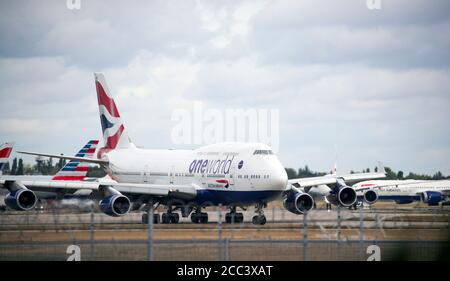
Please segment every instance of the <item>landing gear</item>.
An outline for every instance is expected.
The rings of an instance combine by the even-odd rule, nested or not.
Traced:
[[[243,213],[237,213],[236,211],[236,207],[230,207],[230,212],[225,214],[225,222],[228,223],[241,223],[245,220],[244,219]]]
[[[163,213],[162,216],[162,223],[165,224],[171,224],[169,223],[175,224],[179,222],[179,214],[177,213],[167,212],[169,213]]]
[[[265,216],[263,213],[263,208],[266,207],[266,204],[258,203],[256,206],[256,211],[257,215],[255,215],[252,219],[252,223],[256,225],[264,225],[267,221]]]
[[[191,215],[191,219],[192,223],[200,223],[204,224],[208,223],[208,214],[205,212],[201,212],[199,208],[197,211],[192,213]]]
[[[252,219],[252,223],[256,225],[264,225],[266,222],[266,217],[263,215],[255,215]]]
[[[159,214],[153,214],[153,223],[155,224],[159,224],[160,222],[160,218]],[[143,213],[142,216],[142,224],[148,224],[148,213]]]

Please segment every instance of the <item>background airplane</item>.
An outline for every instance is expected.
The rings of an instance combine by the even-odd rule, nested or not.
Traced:
[[[88,172],[89,164],[78,160],[72,160],[67,163],[53,176],[36,176],[22,175],[18,176],[12,175],[4,175],[0,177],[0,188],[6,188],[9,192],[5,198],[5,204],[12,209],[24,211],[33,209],[38,201],[41,200],[72,198],[80,198],[83,194],[82,190],[67,189],[57,188],[59,189],[52,188],[52,185],[58,182],[65,183],[73,181],[83,181],[88,179],[86,177]],[[99,140],[91,140],[75,155],[78,157],[92,158],[95,153]],[[7,143],[1,146],[0,153],[4,153],[5,157],[1,160],[7,162],[13,148],[13,143]],[[34,187],[35,183],[39,183],[40,187]],[[27,186],[33,186],[32,190],[28,189]],[[6,154],[5,149],[8,149]]]
[[[372,173],[341,175],[329,175],[321,177],[294,179],[288,181],[285,169],[268,145],[260,143],[219,143],[205,146],[192,150],[180,150],[142,149],[135,146],[130,139],[123,123],[116,105],[108,88],[103,73],[94,73],[101,124],[105,146],[98,151],[97,159],[75,156],[64,156],[53,154],[26,152],[20,153],[82,161],[101,165],[105,169],[112,180],[107,181],[83,182],[77,181],[70,184],[52,184],[52,188],[90,190],[99,200],[100,210],[111,216],[122,216],[133,210],[139,209],[144,205],[144,212],[160,204],[164,205],[166,209],[161,218],[163,223],[177,223],[180,217],[176,211],[180,210],[183,217],[191,216],[192,223],[207,223],[209,214],[201,211],[208,206],[228,205],[229,211],[225,217],[226,222],[243,222],[243,214],[236,211],[237,206],[242,208],[254,204],[256,214],[251,221],[255,224],[265,224],[266,220],[263,211],[269,201],[282,197],[285,208],[296,214],[301,214],[310,210],[314,204],[314,198],[307,193],[313,186],[327,186],[328,190],[327,199],[333,204],[347,206],[353,205],[357,198],[356,193],[348,184],[364,180],[385,177],[384,173]],[[40,183],[30,183],[27,188],[41,188]],[[159,214],[154,214],[153,220],[158,223],[160,218]],[[143,213],[143,223],[149,218]]]
[[[431,206],[441,204],[450,204],[450,180],[372,180],[358,183],[353,186],[356,191],[358,196],[358,200],[370,204],[374,204],[379,201],[394,201],[399,204],[407,204],[416,201],[421,201]]]

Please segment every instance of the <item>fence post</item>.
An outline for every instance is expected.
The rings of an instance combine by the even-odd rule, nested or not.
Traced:
[[[340,210],[341,212],[341,206],[338,206],[337,209],[337,259],[339,262],[340,258],[340,251],[341,227],[341,215]]]
[[[218,255],[219,261],[223,261],[222,248],[222,218],[221,209],[222,205],[220,203],[217,209],[218,211]]]
[[[94,245],[95,241],[94,234],[94,209],[95,208],[91,207],[90,218],[90,260],[93,260],[94,258]]]
[[[154,260],[153,251],[153,214],[153,200],[150,200],[149,205],[147,212],[148,233],[148,242],[147,247],[148,261],[152,261]]]
[[[272,223],[275,223],[275,206],[273,206],[272,209]]]
[[[450,241],[450,212],[448,212],[448,241]]]
[[[225,239],[225,261],[229,261],[229,239]]]
[[[363,212],[363,208],[361,205],[360,210],[359,218],[360,220],[360,238],[359,236],[360,244],[360,261],[364,260],[363,259],[364,245],[364,223]]]
[[[308,235],[307,230],[308,232],[307,221],[307,212],[303,213],[303,260],[306,261],[308,260],[307,253],[308,239]]]

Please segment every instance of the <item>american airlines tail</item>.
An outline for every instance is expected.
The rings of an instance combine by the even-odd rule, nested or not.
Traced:
[[[87,175],[89,167],[89,163],[85,162],[81,162],[80,160],[70,160],[51,180],[70,181],[83,181]],[[96,150],[97,146],[99,142],[98,140],[90,140],[76,155],[76,157],[81,157],[92,158]]]
[[[101,123],[104,141],[104,149],[109,150],[128,148],[133,146],[128,136],[126,129],[121,120],[119,112],[111,95],[104,76],[102,73],[94,73],[99,109]]]
[[[2,171],[4,166],[9,160],[13,147],[14,143],[12,142],[8,142],[3,144],[0,146],[0,175],[2,175]]]

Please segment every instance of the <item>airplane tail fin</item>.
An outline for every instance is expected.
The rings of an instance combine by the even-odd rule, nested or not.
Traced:
[[[83,181],[87,174],[89,167],[89,163],[85,162],[80,162],[80,160],[72,160],[65,164],[62,168],[51,180],[74,181]],[[90,140],[76,155],[76,157],[82,157],[91,158],[93,157],[99,142],[98,140]]]
[[[97,94],[99,109],[101,123],[104,141],[105,144],[104,148],[110,150],[118,148],[128,148],[131,146],[131,142],[129,138],[125,128],[121,120],[120,115],[113,98],[108,88],[104,75],[101,73],[94,73]]]
[[[8,142],[1,145],[0,146],[0,176],[2,173],[2,171],[5,165],[9,160],[14,144],[14,142]]]

